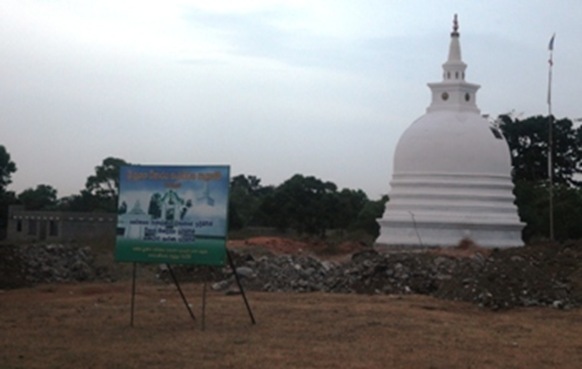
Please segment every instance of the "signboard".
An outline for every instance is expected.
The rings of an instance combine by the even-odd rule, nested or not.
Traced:
[[[229,166],[122,166],[120,172],[117,235],[116,240],[115,257],[117,261],[156,263],[224,265],[226,260],[227,217],[229,182]]]

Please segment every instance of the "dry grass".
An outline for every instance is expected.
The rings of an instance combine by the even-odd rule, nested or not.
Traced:
[[[196,323],[191,320],[174,287],[170,285],[147,284],[138,283],[134,329],[129,327],[130,307],[130,283],[102,284],[51,285],[0,292],[0,369],[29,368],[218,368],[528,368],[580,368],[582,361],[582,310],[564,311],[548,309],[519,309],[503,312],[493,312],[463,303],[446,302],[419,296],[402,297],[323,294],[249,293],[249,299],[258,322],[256,326],[251,325],[241,297],[209,292],[205,332],[200,329],[201,285],[187,284],[183,286],[197,316]]]

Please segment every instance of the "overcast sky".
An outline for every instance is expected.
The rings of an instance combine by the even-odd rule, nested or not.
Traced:
[[[232,174],[258,175],[264,185],[278,185],[298,172],[336,183],[340,188],[363,189],[373,200],[388,192],[394,150],[401,133],[424,112],[431,98],[426,83],[441,81],[441,66],[447,56],[453,14],[458,12],[463,59],[468,65],[466,81],[482,85],[476,100],[483,113],[496,116],[513,110],[524,117],[547,113],[548,43],[554,31],[553,112],[557,117],[582,118],[582,0],[481,1],[353,0],[318,1],[236,0],[229,1],[207,0],[159,1],[1,0],[0,5],[0,143],[6,147],[18,169],[9,188],[17,193],[43,183],[57,188],[59,197],[80,192],[87,178],[105,157],[114,156],[136,164],[166,164],[171,165],[230,164]]]

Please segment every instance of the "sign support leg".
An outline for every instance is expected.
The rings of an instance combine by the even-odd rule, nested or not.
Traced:
[[[177,279],[170,265],[171,264],[166,264],[166,265],[171,276],[178,290],[185,305],[188,310],[191,317],[194,321],[196,320],[194,315],[189,304],[186,299],[185,295],[184,295]]]
[[[201,330],[204,331],[205,331],[205,314],[206,306],[207,286],[207,281],[205,280],[203,285],[202,300],[202,311]]]
[[[134,327],[134,316],[135,302],[136,282],[136,271],[137,265],[136,267],[136,262],[133,263],[132,282],[132,287],[131,302],[130,323],[130,327]]]
[[[230,266],[233,272],[236,281],[242,296],[252,324],[256,324],[256,322],[253,314],[249,304],[246,297],[243,287],[240,281],[240,278],[236,270],[230,251],[226,248],[226,252]]]

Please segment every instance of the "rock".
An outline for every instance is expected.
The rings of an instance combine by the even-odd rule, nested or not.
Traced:
[[[211,287],[212,290],[219,291],[227,289],[231,284],[231,281],[225,280],[218,282],[212,284]]]
[[[255,274],[253,270],[249,267],[246,266],[236,267],[236,273],[240,276],[238,277],[249,278],[254,278],[255,276]]]

